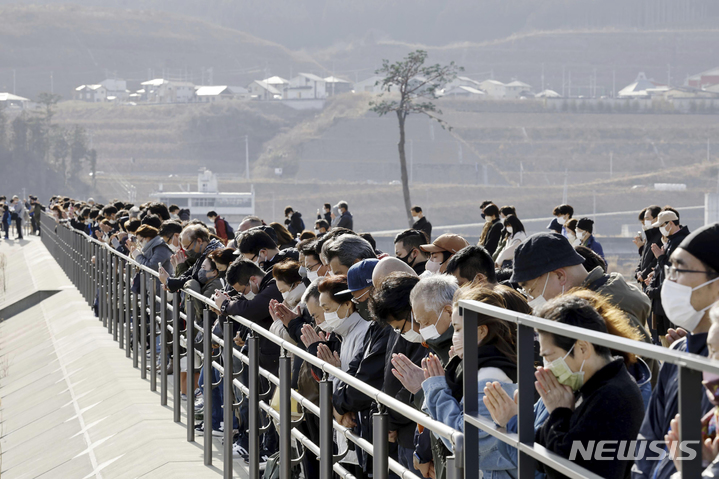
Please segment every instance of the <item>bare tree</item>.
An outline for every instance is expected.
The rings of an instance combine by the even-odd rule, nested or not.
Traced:
[[[443,128],[447,127],[446,122],[437,116],[442,114],[430,100],[437,98],[437,92],[457,77],[457,72],[464,71],[453,62],[445,66],[437,64],[428,66],[424,65],[427,58],[427,51],[418,50],[408,54],[403,60],[392,63],[385,59],[382,63],[382,67],[376,71],[377,75],[383,76],[383,80],[376,82],[383,88],[382,98],[386,94],[390,94],[389,98],[370,102],[371,110],[382,116],[394,112],[397,116],[399,127],[399,140],[398,145],[405,210],[410,228],[413,222],[410,210],[412,206],[410,197],[405,148],[405,126],[407,117],[411,114],[423,114],[438,122]],[[393,94],[399,94],[399,99]]]

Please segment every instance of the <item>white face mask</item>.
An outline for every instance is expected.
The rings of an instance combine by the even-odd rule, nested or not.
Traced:
[[[413,215],[412,217],[415,222],[419,221],[420,217],[419,219],[419,216],[417,216]]]
[[[322,324],[327,324],[331,329],[333,331],[337,329],[348,316],[347,314],[344,318],[339,318],[337,312],[341,308],[341,304],[336,311],[332,312],[324,312],[325,321],[326,322]]]
[[[667,225],[659,228],[659,229],[663,236],[667,237],[669,236],[670,228],[669,230],[670,226],[668,225]]]
[[[309,271],[308,269],[307,274],[307,279],[313,282],[319,278],[317,271]]]
[[[645,228],[648,229],[652,228],[653,223],[652,222],[651,220],[645,220],[644,223]]]
[[[587,233],[587,232],[577,229],[576,232],[576,237],[579,239],[584,240]]]
[[[693,288],[667,279],[663,282],[661,290],[661,303],[668,318],[674,324],[691,332],[695,329],[703,317],[705,312],[713,306],[712,304],[697,312],[691,304],[691,300],[693,292],[709,284],[716,282],[719,277]]]
[[[414,319],[412,311],[410,315],[411,324],[409,330],[400,334],[407,341],[411,343],[421,344],[423,341],[421,334],[414,330]]]
[[[452,343],[455,355],[463,359],[463,337],[462,333],[455,330],[452,337]]]
[[[434,325],[429,326],[422,328],[420,328],[419,333],[425,341],[427,341],[438,338],[440,335],[436,327],[440,319],[444,312],[443,309],[439,314],[437,320]]]
[[[327,322],[327,321],[324,322],[318,325],[319,327],[319,328],[328,333],[331,333],[333,330]]]
[[[313,231],[314,231],[315,235],[319,235],[320,234],[320,230],[315,228]]]
[[[428,261],[425,266],[426,270],[431,272],[432,273],[437,273],[440,271],[441,267],[441,263],[440,263],[433,261]]]
[[[289,291],[287,292],[282,292],[281,294],[283,298],[283,300],[286,300],[290,293]]]
[[[565,217],[559,216],[556,218],[559,225],[564,226],[566,221]]]
[[[548,301],[544,297],[544,293],[546,292],[546,288],[548,284],[549,274],[548,274],[546,279],[542,293],[539,296],[528,302],[528,306],[534,311],[538,310],[542,306]]]
[[[252,290],[252,282],[250,282],[250,291],[247,293],[243,295],[247,300],[251,300],[255,297],[255,293]]]
[[[507,227],[505,228],[508,234],[511,235],[513,234],[513,228],[509,227]]]

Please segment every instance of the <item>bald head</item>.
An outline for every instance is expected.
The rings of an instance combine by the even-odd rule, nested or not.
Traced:
[[[259,217],[255,216],[246,216],[242,221],[239,226],[238,231],[243,232],[255,227],[261,226],[263,225],[262,221]]]
[[[416,272],[406,263],[395,257],[386,257],[378,262],[373,271],[372,277],[372,281],[375,288],[379,288],[385,278],[392,273],[397,272],[401,272],[410,274],[414,276],[417,276]]]

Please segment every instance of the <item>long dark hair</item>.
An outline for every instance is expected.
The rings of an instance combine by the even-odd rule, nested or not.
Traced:
[[[488,330],[487,336],[480,342],[479,346],[484,346],[493,345],[505,356],[513,362],[517,363],[516,350],[516,325],[488,315],[478,314],[478,326],[486,326]],[[468,300],[473,300],[502,308],[507,308],[507,304],[502,296],[486,285],[482,283],[478,283],[464,288],[460,288],[455,294],[453,301],[456,308],[459,300],[463,299]]]
[[[492,216],[496,219],[500,218],[499,217],[499,208],[494,204],[489,204],[483,209],[483,213],[485,216]],[[494,221],[490,222],[486,222],[481,233],[479,241],[480,245],[484,246],[487,236],[493,225]]]

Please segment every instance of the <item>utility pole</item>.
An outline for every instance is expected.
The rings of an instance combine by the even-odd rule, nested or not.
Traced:
[[[523,164],[524,163],[520,162],[520,186],[524,185],[523,184]]]
[[[613,70],[612,79],[613,77],[612,90],[612,98],[615,98],[616,92],[616,72],[617,71]]]
[[[250,179],[249,158],[249,152],[248,135],[246,135],[245,138],[245,143],[246,169],[246,179],[248,180]]]
[[[15,96],[16,92],[16,71],[17,70],[13,69],[13,93]]]
[[[565,67],[563,64],[562,69],[562,97],[566,97],[565,92]]]
[[[53,73],[51,70],[50,77],[50,82],[51,90],[51,94],[54,94],[54,84]]]
[[[710,161],[710,140],[708,137],[707,142],[707,163],[711,162]]]

